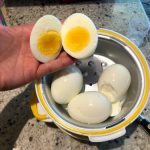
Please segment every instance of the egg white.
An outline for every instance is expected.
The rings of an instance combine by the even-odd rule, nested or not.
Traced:
[[[126,96],[123,100],[115,102],[116,103],[112,103],[112,111],[110,116],[114,117],[115,116],[116,116],[121,112],[122,108],[123,105],[126,99]]]
[[[74,119],[80,122],[90,124],[94,124],[102,122],[106,120],[110,115],[112,110],[112,106],[109,100],[102,94],[101,93],[92,91],[93,92],[87,92],[81,93],[76,96],[70,101],[68,105],[68,109],[67,109],[70,116]]]
[[[38,49],[37,44],[38,46],[38,39],[42,33],[50,30],[57,31],[59,34],[61,30],[61,25],[62,27],[60,20],[54,16],[50,15],[46,15],[42,17],[35,23],[35,24],[32,30],[30,37],[30,46],[32,53],[36,59],[40,61],[41,62],[47,62],[54,59],[59,55],[61,48],[60,46],[60,49],[56,54],[51,56],[47,56],[42,54]]]
[[[99,91],[103,93],[104,95],[108,97],[110,101],[114,103],[115,102],[120,101],[124,99],[126,95],[126,93],[130,85],[131,81],[131,77],[130,73],[126,67],[120,64],[113,64],[105,69],[102,73],[99,79],[98,83],[98,87]]]
[[[62,104],[66,104],[75,96],[80,92],[83,86],[83,77],[81,71],[74,65],[72,65],[60,71],[55,73],[55,75],[51,84],[51,92],[52,96],[57,103]]]
[[[61,34],[62,40],[62,44],[65,51],[70,55],[75,58],[80,59],[86,58],[90,56],[94,53],[97,46],[98,41],[98,37],[96,28],[94,24],[90,18],[85,15],[81,13],[77,13],[73,14],[67,18],[62,26]],[[69,49],[67,47],[64,41],[66,40],[64,40],[66,36],[66,35],[70,29],[74,28],[77,27],[82,27],[88,30],[88,31],[90,35],[90,40],[88,44],[82,51],[74,52],[73,52]]]

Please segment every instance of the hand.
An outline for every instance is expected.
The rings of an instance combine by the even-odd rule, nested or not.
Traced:
[[[61,54],[55,60],[45,63],[41,63],[34,58],[31,52],[29,43],[30,35],[33,26],[31,25],[21,25],[23,26],[10,27],[6,27],[0,26],[0,90],[7,90],[15,88],[25,84],[35,79],[38,79],[47,74],[51,72],[54,72],[67,66],[73,63],[74,59],[66,54],[65,52],[61,52]]]

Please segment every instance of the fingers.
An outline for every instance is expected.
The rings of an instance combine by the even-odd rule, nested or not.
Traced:
[[[69,65],[73,64],[75,60],[64,52],[62,52],[56,60],[51,61],[47,63],[41,64],[38,69],[37,72],[37,79],[42,77],[43,76],[49,74],[47,73],[51,73],[64,68],[68,66]]]
[[[33,28],[33,24],[28,24],[20,26],[23,28],[23,33],[29,37],[30,39],[30,35]]]
[[[63,19],[60,20],[62,24],[63,24],[65,20]]]
[[[14,27],[18,28],[16,27],[23,28],[28,30],[32,30],[32,29],[34,25],[35,24],[22,24],[24,25],[14,26]]]

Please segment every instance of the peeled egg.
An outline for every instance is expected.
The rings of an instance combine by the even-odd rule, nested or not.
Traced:
[[[114,103],[114,102],[121,101],[126,95],[126,93],[130,85],[131,80],[131,76],[130,73],[126,67],[120,64],[113,64],[104,70],[99,79],[98,84],[98,88],[100,92],[107,96],[110,101]]]
[[[60,51],[62,47],[61,36],[60,37],[61,25],[62,27],[60,20],[55,17],[51,15],[46,15],[42,17],[35,23],[35,24],[32,30],[30,37],[30,46],[32,53],[36,59],[40,61],[41,62],[47,62],[56,58],[60,52]]]
[[[85,92],[80,94],[76,96],[69,102],[68,107],[68,112],[71,117],[76,120],[83,123],[94,124],[99,123],[104,121],[110,116],[111,112],[111,104],[109,100],[105,96],[98,92],[90,91],[89,92]]]
[[[75,96],[80,92],[83,86],[83,77],[81,72],[76,66],[72,65],[61,71],[60,71],[57,73],[55,75],[51,85],[51,92],[52,96],[57,103],[62,104],[66,104]]]
[[[83,14],[79,13],[74,13],[76,14],[73,14],[67,18],[62,26],[61,34],[62,40],[62,44],[65,51],[70,55],[75,58],[80,59],[86,58],[90,56],[94,53],[97,46],[98,41],[98,37],[96,28],[94,24],[90,18]]]

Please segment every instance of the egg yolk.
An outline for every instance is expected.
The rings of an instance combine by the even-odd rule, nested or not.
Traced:
[[[64,44],[65,43],[67,48],[71,51],[76,52],[82,51],[88,44],[90,40],[90,35],[88,30],[82,27],[78,26],[79,27],[75,27],[68,31],[64,40]]]
[[[38,43],[37,46],[38,44],[38,49],[43,55],[47,56],[51,56],[55,54],[60,50],[61,44],[61,39],[60,34],[56,31],[55,31],[49,30],[51,31],[43,32],[38,39]]]

